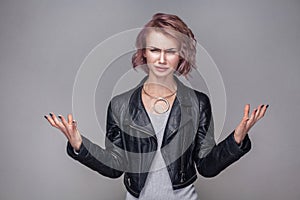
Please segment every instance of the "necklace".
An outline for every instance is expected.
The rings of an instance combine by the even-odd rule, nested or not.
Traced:
[[[150,97],[155,99],[155,101],[152,108],[156,113],[161,114],[165,113],[169,110],[170,106],[170,104],[168,100],[166,99],[174,95],[177,91],[176,89],[172,94],[171,92],[171,94],[164,97],[158,97],[151,95],[147,92],[146,91],[144,87],[142,89],[145,94]]]

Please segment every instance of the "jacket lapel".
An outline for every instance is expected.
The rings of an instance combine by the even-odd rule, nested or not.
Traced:
[[[180,128],[184,126],[191,121],[195,117],[192,112],[192,103],[191,99],[194,98],[194,93],[192,92],[185,86],[175,77],[174,77],[177,83],[177,93],[176,98],[173,104],[169,117],[165,130],[164,135],[162,146],[163,147],[169,143],[175,136]]]
[[[162,147],[169,143],[176,134],[179,129],[184,126],[192,120],[196,116],[192,112],[192,100],[195,96],[194,92],[188,88],[175,77],[174,77],[177,83],[177,94],[174,102],[172,106],[166,126],[164,133],[163,141],[162,143]],[[132,128],[134,128],[156,138],[155,132],[145,108],[142,101],[141,95],[142,88],[145,81],[147,80],[148,76],[146,76],[139,84],[134,90],[130,98],[128,110],[125,118],[124,123],[128,124]]]
[[[142,102],[141,93],[143,85],[143,84],[147,78],[146,76],[137,87],[132,94],[129,101],[129,106],[127,114],[125,123],[129,125],[132,128],[134,128],[143,132],[148,135],[156,137],[154,129],[151,123],[150,119]]]

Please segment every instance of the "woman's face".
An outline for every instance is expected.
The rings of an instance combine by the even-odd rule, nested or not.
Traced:
[[[179,53],[179,43],[173,38],[160,32],[155,31],[151,31],[146,38],[146,49],[144,53],[144,56],[146,59],[149,70],[149,77],[154,76],[158,78],[166,77],[172,77],[172,76],[178,65],[180,60]]]

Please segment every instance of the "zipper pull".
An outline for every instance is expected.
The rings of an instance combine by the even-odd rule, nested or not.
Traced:
[[[129,177],[128,180],[128,185],[131,186],[131,182]]]
[[[185,176],[184,172],[181,172],[181,178],[180,182],[183,183],[185,178]]]

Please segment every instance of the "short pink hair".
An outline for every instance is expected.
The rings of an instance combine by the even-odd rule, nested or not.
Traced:
[[[132,63],[134,68],[138,66],[142,66],[144,70],[148,73],[148,67],[145,67],[146,63],[146,59],[144,55],[146,44],[146,38],[149,31],[153,30],[161,32],[170,36],[176,39],[180,44],[180,51],[179,53],[180,57],[180,61],[177,67],[176,71],[181,75],[187,75],[191,70],[191,69],[196,67],[195,61],[196,49],[196,40],[193,33],[188,27],[178,16],[174,15],[161,13],[156,13],[158,14],[153,15],[152,19],[145,25],[138,35],[136,39],[136,46],[137,50],[132,57]]]

